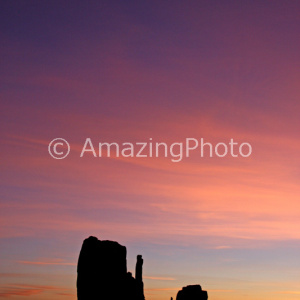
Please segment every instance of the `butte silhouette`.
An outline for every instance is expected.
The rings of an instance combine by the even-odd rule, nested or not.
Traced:
[[[144,293],[144,287],[142,273],[143,260],[141,255],[138,254],[135,271],[135,279],[127,269],[127,251],[125,246],[113,241],[101,241],[92,236],[84,240],[80,253],[78,261],[77,274],[77,294],[78,300],[145,300]],[[182,288],[177,295],[176,300],[208,300],[207,292],[202,290],[200,285],[192,285]]]

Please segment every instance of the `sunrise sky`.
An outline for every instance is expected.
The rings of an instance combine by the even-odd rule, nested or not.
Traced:
[[[143,254],[145,294],[147,300],[170,300],[182,286],[200,283],[212,300],[256,300],[299,299],[300,295],[300,176],[299,167],[300,135],[299,66],[300,38],[300,1],[30,1],[14,1],[2,0],[0,5],[1,23],[1,160],[0,299],[23,300],[76,300],[76,264],[83,239],[91,235],[104,239],[115,240],[127,247],[128,271],[134,271],[136,254]],[[211,143],[228,142],[232,138],[240,143],[249,142],[254,150],[249,157],[201,158],[197,151],[177,164],[166,158],[94,158],[91,154],[80,158],[80,150],[88,136],[95,142],[141,142],[150,140],[167,143],[182,142],[187,138],[203,138]],[[66,139],[71,147],[69,157],[56,161],[48,153],[48,142],[59,137]]]

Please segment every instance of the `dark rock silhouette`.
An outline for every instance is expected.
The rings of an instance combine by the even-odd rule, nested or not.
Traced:
[[[177,294],[176,300],[207,300],[208,298],[208,296],[207,291],[203,291],[200,285],[188,285],[190,286],[183,287]]]
[[[77,272],[78,272],[77,281],[77,294],[78,300],[144,300],[144,294],[142,276],[142,270],[143,260],[141,255],[137,255],[136,274],[136,278],[133,278],[131,273],[127,272],[126,247],[112,241],[101,241],[94,237],[90,237],[84,241],[79,256]]]
[[[142,256],[138,254],[135,271],[135,279],[127,269],[127,261],[126,257],[127,253],[126,247],[114,241],[101,241],[92,236],[84,240],[80,253],[78,261],[77,274],[77,294],[78,300],[145,300],[143,278],[142,274],[143,262]],[[207,292],[202,290],[201,285],[190,285],[182,288],[177,294],[176,300],[208,300]]]
[[[144,288],[142,276],[142,270],[143,262],[142,255],[138,255],[137,257],[135,277],[137,286],[138,299],[144,299]]]

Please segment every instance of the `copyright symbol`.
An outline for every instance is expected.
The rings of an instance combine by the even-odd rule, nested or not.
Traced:
[[[68,142],[65,139],[61,138],[55,138],[49,143],[48,150],[49,154],[55,159],[63,159],[68,156],[68,155],[70,151],[70,146]]]

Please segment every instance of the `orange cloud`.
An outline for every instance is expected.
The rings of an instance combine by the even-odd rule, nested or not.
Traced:
[[[61,265],[74,266],[78,265],[76,263],[72,263],[64,262],[63,261],[59,259],[60,260],[46,261],[18,261],[16,262],[21,264],[36,265]]]
[[[55,290],[59,290],[59,288],[54,286],[47,286],[31,285],[21,284],[17,284],[15,285],[11,285],[5,286],[0,288],[0,297],[5,298],[9,298],[13,296],[23,296],[27,297],[40,294],[46,291]]]
[[[153,280],[157,280],[168,281],[172,281],[177,279],[170,277],[157,277],[149,276],[145,276],[142,278]]]

